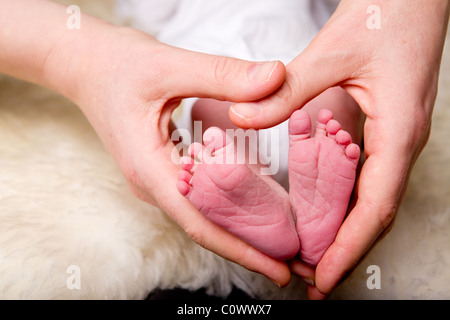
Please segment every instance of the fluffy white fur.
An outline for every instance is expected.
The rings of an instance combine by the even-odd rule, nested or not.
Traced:
[[[105,151],[80,111],[70,102],[48,90],[0,75],[0,299],[143,299],[152,289],[179,287],[191,289],[206,288],[210,294],[226,296],[234,285],[251,295],[262,298],[285,299],[305,298],[305,285],[295,277],[287,288],[279,289],[266,279],[225,260],[193,243],[179,227],[161,211],[134,198],[112,159]],[[392,230],[368,255],[331,297],[337,299],[423,299],[450,298],[450,185],[450,150],[448,146],[450,111],[447,106],[450,102],[450,53],[446,48],[441,76],[440,91],[435,111],[432,137],[413,171],[407,195]],[[381,289],[369,290],[365,284],[369,276],[366,272],[368,265],[379,265],[381,272]],[[96,1],[74,1],[81,4],[83,10],[108,18],[110,7],[89,6]],[[70,289],[67,284],[71,276],[69,266],[79,266],[81,283],[80,289]]]

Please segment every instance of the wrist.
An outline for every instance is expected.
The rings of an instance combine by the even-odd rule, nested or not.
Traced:
[[[80,21],[80,29],[67,29],[63,31],[59,40],[55,42],[47,58],[40,77],[38,84],[48,87],[72,100],[77,101],[82,91],[96,71],[96,61],[105,59],[106,49],[110,37],[119,27],[86,15],[82,15]]]
[[[126,90],[126,86],[136,86],[137,77],[145,70],[150,69],[148,62],[153,61],[152,56],[159,42],[150,36],[132,28],[117,26],[89,17],[90,23],[83,23],[80,30],[68,30],[69,36],[63,41],[59,42],[52,61],[49,65],[47,72],[51,87],[81,106],[93,97],[106,92],[112,92],[115,88]]]

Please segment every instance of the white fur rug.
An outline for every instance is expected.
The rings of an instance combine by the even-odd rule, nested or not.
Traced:
[[[305,285],[295,277],[288,287],[280,289],[261,276],[250,272],[203,249],[194,243],[163,212],[134,198],[116,166],[77,107],[65,99],[48,90],[0,75],[0,299],[143,299],[153,289],[179,287],[191,289],[206,288],[210,294],[226,296],[234,285],[253,296],[265,299],[305,299]],[[450,48],[446,47],[441,74],[440,89],[435,111],[432,136],[413,172],[406,197],[393,229],[367,256],[347,280],[335,290],[331,299],[450,299],[450,149],[447,144],[450,134]],[[79,3],[82,10],[107,19],[111,19],[111,1],[70,1],[70,4]],[[370,275],[366,272],[369,265],[379,265],[381,273],[381,289],[369,289],[365,283]]]

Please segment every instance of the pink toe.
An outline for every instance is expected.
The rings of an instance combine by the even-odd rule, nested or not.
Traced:
[[[315,135],[325,135],[326,133],[326,126],[329,121],[333,118],[333,116],[332,112],[327,109],[323,109],[321,110],[320,110],[317,118],[316,125]]]
[[[336,141],[340,144],[344,146],[346,146],[352,142],[352,140],[351,135],[347,132],[343,130],[339,130],[336,134]]]
[[[339,130],[341,130],[341,126],[338,121],[332,119],[327,123],[326,127],[326,131],[329,133],[327,134],[336,135]]]
[[[309,115],[306,111],[300,110],[296,110],[291,116],[289,120],[289,134],[294,136],[298,136],[298,138],[303,139],[309,138],[311,134],[311,120]]]
[[[358,160],[360,156],[360,149],[358,145],[353,143],[351,143],[346,147],[345,152],[348,158],[354,160]]]
[[[206,146],[212,151],[222,148],[227,144],[227,136],[225,132],[219,128],[215,127],[209,127],[205,132],[203,136],[203,141],[205,145]]]
[[[177,184],[177,188],[181,195],[185,196],[189,193],[190,189],[190,188],[189,184],[184,181],[178,181]]]
[[[180,160],[180,166],[182,170],[191,171],[192,171],[193,168],[195,164],[195,162],[193,158],[184,156]]]
[[[202,157],[203,145],[197,142],[195,142],[191,144],[188,149],[188,153],[193,157],[195,157],[201,160]]]
[[[319,123],[326,124],[333,118],[333,114],[330,110],[326,109],[321,109],[319,112],[317,119],[317,120]]]
[[[178,180],[181,181],[186,181],[184,182],[189,183],[192,178],[192,175],[188,172],[184,170],[180,170],[178,173]]]

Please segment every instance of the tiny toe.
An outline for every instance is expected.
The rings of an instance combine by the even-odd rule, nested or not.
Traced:
[[[339,122],[335,120],[331,119],[327,124],[326,126],[326,130],[328,134],[328,136],[332,137],[336,135],[338,131],[342,130],[341,129],[341,126]]]
[[[349,145],[352,141],[351,135],[347,132],[343,130],[339,130],[336,134],[336,140],[340,145],[345,146]]]
[[[330,110],[326,109],[321,109],[319,112],[317,119],[317,121],[323,124],[327,124],[333,117],[333,113]]]
[[[203,139],[204,144],[212,151],[214,151],[218,149],[223,148],[228,142],[227,140],[229,139],[225,132],[219,128],[215,127],[210,127],[204,132]]]
[[[309,115],[306,111],[302,110],[296,110],[291,116],[289,120],[289,133],[291,141],[295,141],[302,140],[310,138],[311,134],[311,119]]]
[[[195,160],[193,158],[185,156],[182,156],[180,160],[180,165],[181,169],[185,170],[186,171],[191,171],[195,164]]]
[[[358,145],[354,143],[352,143],[348,145],[345,150],[346,155],[348,158],[356,161],[359,160],[360,154],[360,149]]]
[[[184,181],[178,181],[177,184],[177,188],[181,195],[186,196],[189,192],[191,188],[189,184]]]
[[[205,147],[203,154],[205,162],[209,163],[213,163],[220,164],[226,163],[226,152],[232,154],[234,150],[234,145],[232,139],[224,131],[219,128],[215,127],[209,127],[205,132],[203,136]]]
[[[333,118],[333,114],[330,110],[326,109],[323,109],[319,111],[319,112],[316,123],[316,130],[315,134],[326,134],[326,126],[329,121]]]
[[[203,152],[204,146],[196,141],[189,146],[188,151],[189,155],[198,159],[201,161],[203,157]]]
[[[180,170],[178,173],[178,179],[179,181],[183,181],[189,184],[191,179],[192,179],[192,174],[185,170]]]

